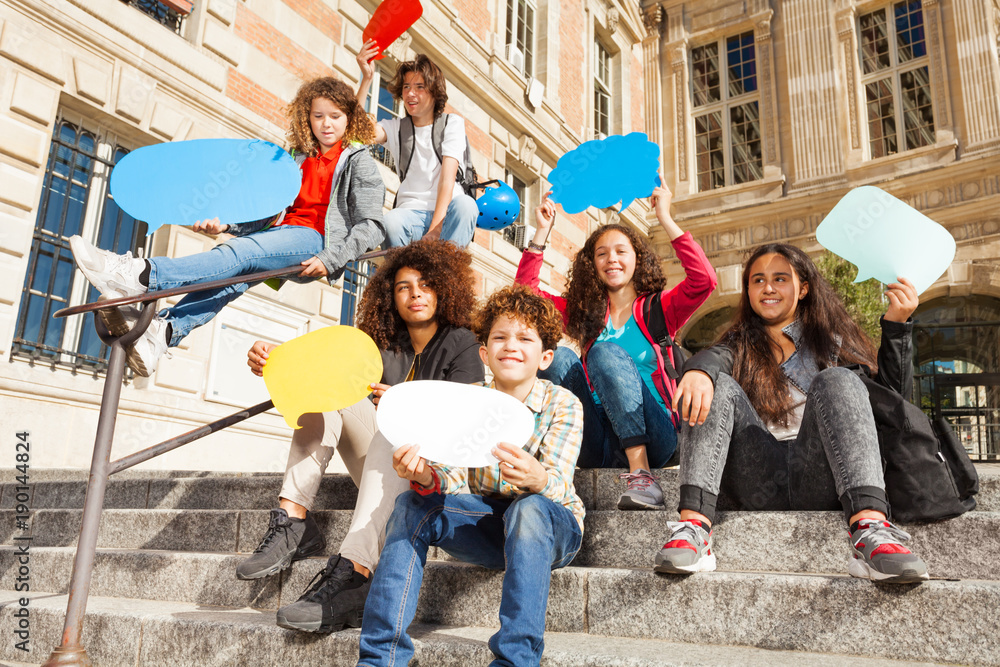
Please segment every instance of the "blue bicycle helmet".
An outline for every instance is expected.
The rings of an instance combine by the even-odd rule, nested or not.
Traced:
[[[497,187],[487,187],[484,192],[477,200],[479,211],[477,227],[492,231],[502,229],[512,224],[518,216],[520,211],[520,201],[518,196],[512,188],[505,183],[499,182]]]

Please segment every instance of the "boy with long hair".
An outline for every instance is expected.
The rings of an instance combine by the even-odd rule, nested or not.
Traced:
[[[474,328],[481,344],[480,355],[494,375],[493,387],[523,402],[535,416],[535,429],[527,444],[501,443],[492,451],[499,463],[489,467],[465,469],[427,463],[416,446],[403,446],[392,455],[397,475],[409,481],[412,489],[399,497],[387,528],[386,542],[365,610],[358,665],[408,664],[414,645],[406,631],[414,616],[428,550],[433,545],[464,561],[505,571],[500,609],[501,628],[489,641],[498,664],[523,666],[538,665],[542,654],[545,615],[552,569],[567,566],[581,546],[585,507],[573,487],[573,475],[582,437],[583,413],[579,400],[569,391],[535,376],[549,365],[562,332],[561,318],[551,303],[522,285],[500,289],[489,298],[478,317]]]
[[[479,212],[475,200],[466,194],[458,181],[464,174],[464,161],[468,146],[463,117],[444,113],[448,97],[443,72],[426,55],[418,54],[414,60],[401,63],[388,87],[394,98],[402,101],[405,112],[401,118],[382,119],[375,125],[375,142],[386,146],[394,160],[400,181],[393,209],[385,214],[386,239],[389,246],[396,247],[423,238],[448,240],[464,248],[472,239]],[[363,75],[357,93],[357,100],[363,104],[371,86],[375,70],[372,61],[379,52],[377,44],[370,39],[356,57]]]

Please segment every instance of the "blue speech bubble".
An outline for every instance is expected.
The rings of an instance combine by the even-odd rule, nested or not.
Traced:
[[[190,225],[197,221],[218,218],[221,224],[232,224],[262,219],[277,214],[294,202],[301,185],[301,173],[293,158],[279,146],[259,139],[200,139],[151,145],[132,151],[121,159],[112,170],[110,186],[116,204],[135,219],[147,222],[149,234],[164,224]]]
[[[608,208],[620,202],[622,212],[637,198],[648,197],[660,183],[658,173],[660,148],[656,143],[650,142],[646,133],[634,132],[627,135],[614,135],[601,140],[588,141],[563,155],[548,176],[552,191],[550,199],[560,204],[565,212],[572,214],[584,211],[589,206]]]
[[[873,277],[883,283],[894,283],[900,276],[909,279],[914,285],[918,294],[922,293],[945,272],[956,254],[956,242],[947,229],[893,196],[874,186],[863,186],[854,189],[844,196],[816,229],[816,238],[824,247],[858,267],[856,283]]]

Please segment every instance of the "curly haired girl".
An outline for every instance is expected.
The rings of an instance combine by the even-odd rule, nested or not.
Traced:
[[[384,237],[382,217],[385,189],[379,171],[364,145],[374,140],[373,126],[348,84],[328,76],[304,83],[287,109],[289,121],[288,142],[302,173],[302,186],[293,204],[278,217],[232,225],[221,225],[218,219],[198,221],[192,230],[208,234],[230,233],[234,237],[206,252],[179,258],[161,257],[142,259],[98,249],[77,235],[69,239],[78,267],[105,298],[127,297],[189,285],[211,279],[220,279],[297,265],[303,268],[295,279],[303,282],[323,277],[332,282],[338,279],[347,263],[381,243]],[[188,294],[176,306],[163,310],[139,339],[127,349],[128,364],[138,375],[149,376],[168,347],[177,346],[193,329],[210,321],[224,306],[253,286],[248,282],[227,287]],[[112,335],[126,334],[139,314],[135,307],[98,311]]]
[[[624,224],[603,225],[590,236],[573,261],[568,289],[562,298],[545,293],[563,314],[566,330],[583,352],[582,360],[570,348],[560,347],[550,368],[539,375],[572,390],[584,404],[585,420],[584,438],[579,461],[579,467],[628,467],[629,472],[621,475],[627,485],[618,502],[619,509],[658,509],[664,506],[663,492],[649,470],[667,465],[676,449],[676,416],[669,407],[675,385],[666,368],[673,368],[670,349],[663,350],[649,332],[649,314],[661,315],[672,338],[716,287],[716,275],[700,246],[674,222],[670,214],[671,192],[663,186],[655,188],[651,200],[659,223],[669,237],[687,277],[668,291],[658,258],[646,239]],[[537,233],[521,257],[515,281],[537,289],[544,244],[555,221],[555,207],[546,194],[536,212]]]
[[[359,489],[351,526],[338,554],[333,555],[299,600],[278,610],[277,621],[282,627],[324,633],[359,626],[372,572],[379,561],[385,526],[397,496],[410,487],[394,473],[391,444],[376,430],[375,409],[383,393],[396,383],[413,380],[441,380],[468,384],[484,382],[484,368],[479,356],[479,342],[468,326],[474,303],[471,256],[447,241],[420,240],[401,248],[392,249],[367,286],[361,299],[358,327],[374,339],[381,352],[383,368],[381,381],[372,385],[372,396],[339,411],[303,415],[293,437],[278,508],[271,510],[271,522],[256,552],[238,565],[236,573],[241,580],[267,577],[290,567],[293,561],[323,552],[326,544],[311,513],[323,475],[336,449]],[[258,340],[248,353],[248,366],[259,376],[274,345]]]

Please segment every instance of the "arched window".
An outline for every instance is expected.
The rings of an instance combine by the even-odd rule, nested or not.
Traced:
[[[922,305],[914,315],[915,371],[914,401],[933,417],[944,417],[953,425],[960,440],[974,460],[1000,460],[1000,299],[974,295],[967,297],[951,297],[932,300]]]
[[[684,349],[693,354],[712,345],[729,325],[736,313],[735,309],[727,306],[707,314],[701,318],[686,331],[678,342]]]

